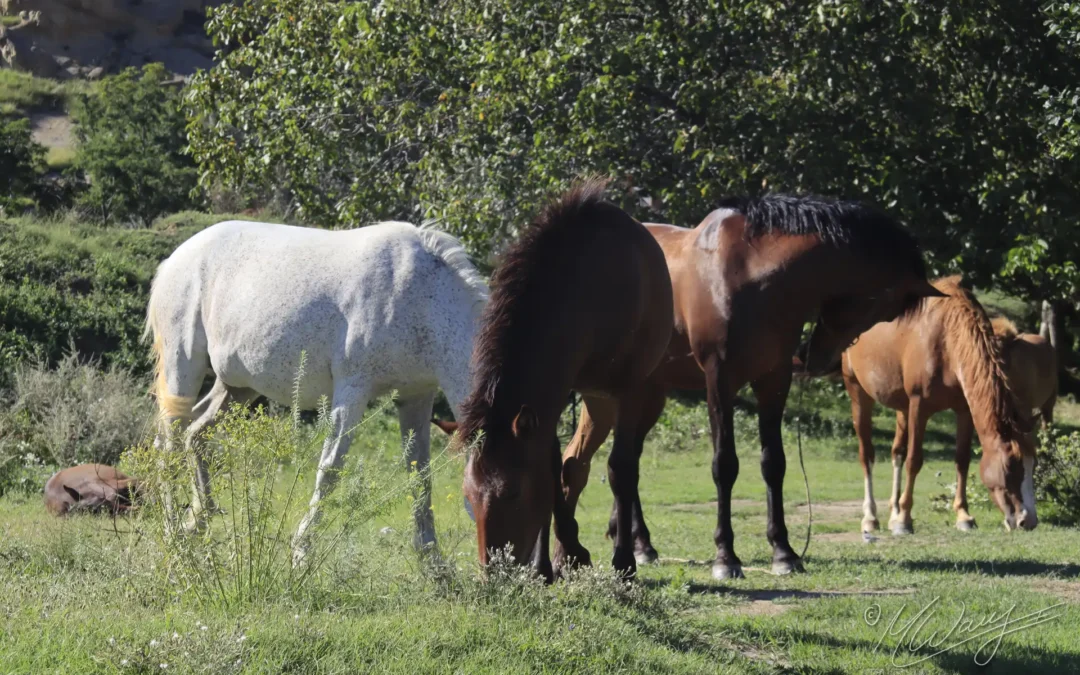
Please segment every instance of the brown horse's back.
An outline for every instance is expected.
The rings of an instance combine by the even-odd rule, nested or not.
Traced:
[[[104,510],[115,512],[125,510],[131,506],[131,493],[135,486],[135,481],[113,467],[99,464],[84,464],[62,470],[53,475],[46,483],[44,491],[44,499],[47,510],[55,516],[63,516],[73,510],[99,511]]]
[[[1057,394],[1057,360],[1054,348],[1045,338],[1035,334],[1021,333],[1003,344],[1003,353],[1012,390],[1026,413],[1038,409],[1044,409],[1049,402],[1051,409]]]

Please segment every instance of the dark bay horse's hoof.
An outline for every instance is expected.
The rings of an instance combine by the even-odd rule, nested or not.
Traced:
[[[913,525],[900,522],[890,524],[891,533],[895,536],[913,535]]]
[[[635,559],[638,565],[647,565],[655,563],[659,557],[658,553],[651,545],[643,549],[635,551]]]
[[[636,562],[633,553],[629,551],[616,549],[613,555],[612,562],[612,567],[625,578],[633,578],[636,574]]]
[[[592,566],[591,556],[588,550],[583,547],[578,548],[574,553],[567,552],[560,544],[556,549],[552,564],[555,575],[561,578],[566,571],[583,566],[588,567]]]
[[[956,523],[956,528],[961,531],[971,531],[977,529],[977,525],[974,519],[968,520],[958,520]]]
[[[780,576],[795,573],[805,573],[805,568],[800,558],[786,560],[777,560],[773,562],[771,570],[774,575]]]
[[[730,564],[715,562],[712,568],[712,575],[715,580],[741,579],[745,577],[740,563]]]

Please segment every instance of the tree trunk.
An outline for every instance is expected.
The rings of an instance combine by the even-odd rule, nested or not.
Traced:
[[[1051,337],[1052,327],[1055,323],[1054,318],[1054,311],[1053,306],[1048,300],[1043,300],[1041,307],[1041,321],[1039,335],[1045,339],[1049,339],[1056,348],[1056,343]]]
[[[1059,372],[1059,393],[1063,395],[1071,393],[1075,395],[1080,395],[1080,382],[1071,376],[1068,369],[1072,362],[1072,341],[1066,325],[1065,318],[1067,307],[1065,303],[1060,301],[1047,301],[1042,302],[1040,335],[1049,340],[1054,349],[1057,356]]]

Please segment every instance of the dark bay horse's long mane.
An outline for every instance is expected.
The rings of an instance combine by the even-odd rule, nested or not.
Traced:
[[[776,194],[759,197],[736,197],[724,199],[718,206],[738,211],[747,219],[747,236],[754,237],[770,234],[803,235],[816,235],[829,245],[850,248],[875,260],[900,262],[921,276],[925,276],[925,267],[917,241],[911,233],[896,220],[884,213],[859,202],[831,200],[814,196],[796,196]]]
[[[536,303],[526,301],[527,296],[537,297],[533,291],[536,286],[557,277],[557,269],[550,261],[566,244],[567,235],[574,236],[573,230],[609,222],[615,214],[625,219],[626,214],[603,198],[607,181],[589,180],[578,185],[547,206],[507,250],[491,279],[492,292],[473,346],[473,391],[463,405],[459,438],[466,443],[489,421],[504,367],[514,350],[529,333],[529,323],[521,319],[537,311]],[[561,290],[552,286],[543,290],[544,294],[557,297]]]

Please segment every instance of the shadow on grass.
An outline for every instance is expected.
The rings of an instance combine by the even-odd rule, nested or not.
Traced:
[[[1051,673],[1080,673],[1080,652],[1056,652],[1022,645],[1023,633],[1009,635],[1011,654],[1007,656],[991,652],[992,644],[979,653],[979,663],[975,663],[975,653],[984,642],[993,642],[996,634],[976,639],[951,651],[942,649],[947,645],[932,647],[927,645],[917,646],[924,641],[926,636],[917,636],[907,642],[903,641],[904,636],[899,634],[884,638],[881,642],[858,639],[847,639],[826,633],[802,630],[760,628],[760,624],[739,631],[740,638],[748,638],[752,642],[775,643],[779,637],[785,642],[823,646],[847,652],[875,653],[886,658],[896,658],[894,664],[886,669],[872,672],[922,672],[918,663],[934,663],[945,672],[972,673],[1021,673],[1025,675]]]
[[[1047,563],[1026,559],[1003,561],[964,561],[937,559],[911,560],[897,561],[893,563],[907,570],[929,572],[955,572],[1003,577],[1008,576],[1049,576],[1072,577],[1080,576],[1080,564]]]

